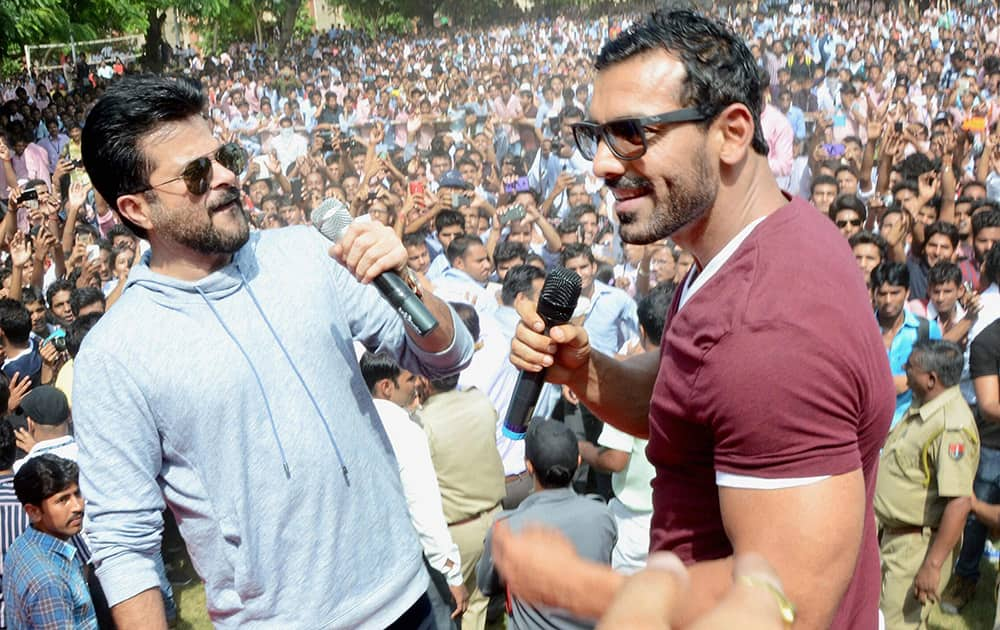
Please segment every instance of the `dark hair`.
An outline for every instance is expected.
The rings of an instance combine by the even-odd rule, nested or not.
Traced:
[[[535,280],[545,278],[546,274],[535,266],[527,264],[521,264],[509,269],[504,280],[501,292],[501,302],[506,306],[513,306],[516,297],[519,293],[523,293],[533,298],[535,297],[533,284]]]
[[[667,314],[673,302],[676,287],[671,281],[657,285],[644,297],[638,302],[637,311],[639,322],[651,343],[659,348],[663,335]]]
[[[946,388],[953,387],[959,383],[964,365],[964,356],[962,348],[954,342],[939,339],[935,340],[927,339],[918,341],[913,345],[908,362],[928,372],[934,373]]]
[[[814,194],[816,187],[820,185],[831,185],[837,188],[838,184],[835,177],[827,175],[817,175],[812,181],[810,185],[810,197]]]
[[[988,186],[982,181],[978,180],[974,180],[965,183],[962,189],[963,194],[971,188],[976,187],[982,188],[984,191],[988,191]]]
[[[481,327],[478,314],[472,305],[462,302],[449,302],[449,304],[455,311],[459,318],[474,340],[478,340],[481,332]]]
[[[530,423],[525,439],[525,459],[531,462],[534,469],[534,478],[541,487],[546,489],[565,488],[571,484],[579,465],[579,447],[571,429],[561,421],[536,418]]]
[[[722,23],[689,10],[657,10],[644,20],[635,24],[604,46],[597,58],[595,68],[600,71],[612,65],[653,50],[662,50],[678,56],[685,68],[685,76],[678,99],[680,107],[696,107],[707,119],[702,125],[706,127],[729,105],[739,103],[747,107],[754,123],[753,150],[760,155],[768,155],[768,145],[763,135],[760,119],[762,108],[760,80],[755,60],[743,40]]]
[[[420,231],[404,234],[402,241],[404,247],[411,247],[422,246],[426,247],[425,235]]]
[[[538,254],[533,252],[529,250],[528,256],[525,261],[525,264],[529,264],[534,266],[535,262],[541,263],[544,268],[546,265],[544,258]]]
[[[941,261],[930,268],[927,275],[928,279],[928,287],[932,287],[952,282],[958,287],[962,285],[962,274],[958,265],[948,261]]]
[[[117,200],[119,196],[141,190],[149,185],[149,176],[154,167],[139,146],[142,140],[165,123],[180,121],[201,115],[206,103],[205,94],[190,82],[153,75],[126,76],[113,84],[96,103],[87,118],[82,134],[82,158],[88,174],[95,188],[112,208],[117,209]],[[147,238],[146,231],[122,216],[122,222],[141,238]]]
[[[131,239],[135,240],[136,238],[135,234],[124,224],[115,224],[107,233],[107,240],[113,243],[115,238],[119,236],[125,236]]]
[[[66,328],[66,348],[72,358],[76,357],[84,338],[87,334],[100,319],[104,313],[90,313],[76,319]]]
[[[1000,227],[1000,212],[991,202],[987,202],[973,205],[971,212],[975,214],[971,217],[972,233],[975,237],[982,229],[989,228]],[[988,210],[976,214],[975,209],[988,205],[992,207]]]
[[[74,227],[74,237],[78,236],[82,234],[87,234],[93,237],[94,241],[100,240],[101,236],[99,230],[94,226],[88,223],[77,223]]]
[[[10,399],[10,381],[6,375],[0,372],[0,410],[7,410]]]
[[[867,218],[867,210],[863,201],[856,194],[842,194],[835,198],[834,202],[830,206],[828,213],[831,220],[835,220],[837,212],[848,210],[856,212],[863,223]]]
[[[5,418],[0,420],[0,470],[7,470],[11,469],[16,458],[17,454],[17,448],[13,425]]]
[[[866,230],[864,230],[855,234],[848,239],[849,246],[853,249],[856,246],[862,244],[870,244],[874,245],[879,249],[880,255],[882,261],[888,260],[888,245],[884,238],[880,235]]]
[[[500,241],[495,247],[493,256],[494,264],[498,266],[502,263],[520,258],[523,262],[527,255],[527,249],[524,244],[515,242],[505,241]]]
[[[454,210],[443,210],[436,216],[434,221],[435,231],[439,232],[446,227],[459,225],[464,231],[465,221],[464,216],[460,213]]]
[[[52,283],[46,291],[46,303],[51,309],[52,301],[56,293],[63,291],[67,291],[71,292],[75,289],[75,285],[67,279],[59,279]]]
[[[952,223],[943,221],[936,221],[926,228],[924,242],[928,243],[932,236],[939,234],[946,236],[951,243],[953,248],[958,246],[960,239],[957,226]]]
[[[454,261],[465,256],[465,255],[470,248],[476,245],[483,246],[482,240],[476,236],[462,235],[457,237],[448,245],[446,255],[450,264],[454,265]]]
[[[853,136],[848,136],[843,139],[842,143],[846,144],[851,143],[858,145],[860,147],[864,147],[864,143],[862,141],[860,137],[852,135]],[[850,168],[852,173],[857,176],[857,171],[852,167],[845,165],[845,167]],[[842,169],[838,169],[838,171]]]
[[[902,263],[884,261],[872,270],[871,275],[871,286],[873,290],[876,290],[884,284],[903,287],[908,289],[910,284],[910,276],[909,271],[906,265]]]
[[[560,255],[560,262],[563,267],[572,259],[578,257],[584,257],[592,264],[596,262],[594,255],[590,246],[582,243],[576,243],[565,246]]]
[[[365,352],[362,356],[359,362],[361,372],[364,380],[369,392],[373,393],[375,384],[382,380],[387,379],[392,380],[395,385],[401,373],[401,370],[395,359],[385,352],[374,353],[370,352]]]
[[[844,171],[848,172],[857,178],[858,176],[856,169],[849,165],[845,164],[840,164],[835,170],[835,175],[839,175],[839,173]]]
[[[78,483],[79,473],[77,463],[51,454],[43,454],[26,460],[14,477],[14,487],[16,495],[21,504],[39,506],[47,499],[54,495],[64,491],[73,484]]]
[[[565,217],[556,227],[557,232],[561,235],[564,234],[574,234],[579,233],[580,225],[578,221],[571,217]]]
[[[0,299],[0,331],[11,343],[22,344],[28,341],[31,331],[31,320],[30,313],[21,302],[8,298]]]
[[[584,118],[585,116],[583,111],[573,105],[568,105],[563,108],[559,115],[560,122],[570,119],[577,118]],[[570,88],[570,95],[573,95],[572,88]],[[564,89],[564,97],[565,95],[565,87]],[[598,67],[599,71],[602,68]]]
[[[918,151],[906,157],[899,165],[899,169],[905,180],[910,180],[916,182],[920,176],[928,172],[938,170],[939,165],[936,160],[931,159],[922,153]]]
[[[74,316],[79,316],[80,310],[90,305],[100,302],[102,307],[106,307],[106,302],[104,294],[99,288],[87,286],[81,288],[77,288],[72,291],[70,298],[70,305]]]
[[[983,274],[989,282],[994,283],[1000,282],[1000,241],[996,241],[987,253],[983,262]]]
[[[576,206],[572,208],[569,216],[576,221],[579,222],[581,217],[586,214],[593,214],[599,217],[597,210],[592,204],[585,203]]]
[[[912,192],[916,195],[919,195],[919,184],[914,180],[903,179],[892,187],[892,194],[894,198],[901,190],[908,190]]]
[[[35,287],[31,286],[32,287],[26,287],[22,289],[21,303],[26,306],[31,303],[38,302],[42,303],[43,307],[46,305],[43,297]]]

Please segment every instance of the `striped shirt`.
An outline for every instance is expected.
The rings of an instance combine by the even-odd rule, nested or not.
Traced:
[[[29,518],[15,495],[13,484],[13,474],[2,474],[0,478],[0,565],[6,557],[6,553],[15,540],[29,525]],[[0,628],[6,628],[6,619],[2,592],[0,592]],[[0,566],[0,580],[2,580],[3,574],[2,566]]]
[[[96,630],[98,626],[94,608],[84,576],[83,567],[72,544],[30,527],[10,547],[4,562],[5,570],[3,589],[7,598],[8,608],[5,612],[8,626],[15,628],[46,627],[82,630]]]

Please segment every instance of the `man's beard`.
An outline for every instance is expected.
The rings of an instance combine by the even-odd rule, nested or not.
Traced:
[[[242,206],[240,191],[234,187],[228,187],[217,199],[208,201],[205,221],[189,220],[195,217],[181,217],[179,211],[169,215],[163,211],[162,205],[157,201],[152,204],[154,228],[178,243],[202,254],[232,254],[241,248],[249,239],[249,220]],[[237,228],[231,231],[222,231],[213,224],[213,212],[231,203],[236,203]],[[200,208],[194,208],[193,213],[199,212]]]
[[[655,204],[648,218],[632,214],[621,221],[620,233],[623,241],[632,244],[649,244],[670,236],[682,228],[703,217],[714,204],[718,193],[718,185],[702,146],[694,156],[690,169],[672,178],[665,198],[655,200]],[[655,196],[652,182],[635,175],[627,174],[616,180],[607,184],[613,190],[617,188],[634,190],[646,188]]]

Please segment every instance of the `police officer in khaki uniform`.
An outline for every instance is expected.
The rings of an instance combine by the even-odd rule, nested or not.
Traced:
[[[963,365],[963,351],[953,342],[926,339],[915,344],[905,367],[907,383],[913,394],[912,405],[896,427],[890,433],[881,455],[875,498],[875,511],[881,526],[882,588],[880,608],[885,616],[885,629],[924,628],[930,611],[949,579],[965,522],[971,504],[972,486],[979,459],[979,436],[973,416],[958,387]]]

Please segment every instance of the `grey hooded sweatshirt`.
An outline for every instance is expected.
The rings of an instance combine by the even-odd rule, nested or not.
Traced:
[[[428,587],[419,543],[409,520],[392,452],[357,364],[351,340],[394,354],[404,368],[434,377],[456,372],[470,361],[474,342],[453,312],[456,334],[451,347],[438,354],[423,353],[408,337],[400,320],[373,287],[359,284],[326,253],[330,244],[310,228],[291,228],[253,234],[228,265],[198,282],[183,282],[151,272],[147,259],[133,269],[123,296],[88,335],[75,362],[74,420],[80,451],[81,487],[87,502],[86,525],[98,576],[112,606],[158,584],[155,562],[160,543],[164,501],[175,515],[197,571],[205,582],[210,616],[218,628],[382,628],[405,612]]]

